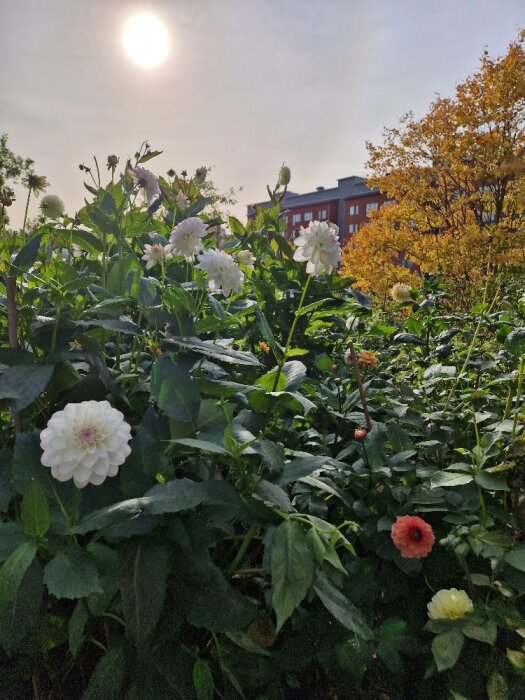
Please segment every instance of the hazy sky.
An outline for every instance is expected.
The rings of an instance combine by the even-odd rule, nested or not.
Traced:
[[[292,168],[292,191],[310,191],[318,185],[335,186],[337,178],[365,174],[365,140],[380,141],[383,126],[394,126],[405,111],[423,114],[436,93],[451,95],[456,84],[476,69],[484,47],[493,55],[500,55],[525,25],[525,0],[279,0],[152,0],[143,3],[124,0],[0,0],[0,132],[8,131],[11,149],[35,160],[37,174],[45,174],[52,185],[48,191],[62,196],[70,213],[81,207],[84,190],[78,164],[95,155],[105,164],[106,155],[116,153],[124,162],[146,138],[155,149],[166,151],[149,166],[161,174],[169,168],[191,172],[201,165],[213,165],[213,178],[221,189],[243,186],[235,213],[243,217],[247,203],[265,199],[265,183],[273,183],[283,160]],[[167,25],[171,39],[171,54],[159,68],[147,70],[135,66],[124,53],[121,43],[122,24],[134,13],[145,10],[156,13]],[[20,217],[21,195],[15,213]]]

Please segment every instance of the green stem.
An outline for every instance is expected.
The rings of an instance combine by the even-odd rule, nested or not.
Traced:
[[[22,236],[25,232],[26,224],[27,223],[28,211],[31,194],[31,188],[28,189],[28,194],[26,202],[22,232]]]
[[[519,405],[521,398],[523,380],[525,372],[525,355],[522,355],[519,368],[517,390],[516,395],[516,405],[512,431],[511,437],[514,438],[516,432],[519,413]]]
[[[302,294],[298,308],[295,313],[286,344],[282,357],[278,364],[278,368],[272,389],[273,393],[277,388],[282,369],[286,361],[288,351],[290,347],[299,317],[299,313],[302,309],[308,288],[311,281],[311,276],[308,275]]]
[[[231,564],[226,573],[226,577],[230,578],[237,569],[245,554],[251,542],[256,535],[258,531],[258,525],[252,524],[246,532],[240,547],[234,559]]]

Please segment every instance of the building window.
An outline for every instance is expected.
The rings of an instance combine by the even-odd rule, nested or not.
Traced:
[[[301,222],[301,214],[293,214],[292,221],[293,224],[296,224]]]
[[[359,211],[359,205],[351,205],[349,208],[349,216],[353,216],[358,215]]]
[[[319,221],[320,220],[326,220],[327,216],[327,210],[320,210],[318,214]]]
[[[395,200],[393,199],[387,199],[389,200],[385,200],[385,203],[384,201],[383,206],[391,206],[395,204]]]
[[[371,211],[377,211],[378,209],[378,202],[371,202],[366,205],[366,216],[369,217]]]
[[[304,215],[304,220],[305,222],[310,221],[312,221],[313,217],[313,213],[311,212],[306,212]]]
[[[349,224],[349,233],[354,233],[358,231],[359,224],[358,226],[357,222],[356,224]]]

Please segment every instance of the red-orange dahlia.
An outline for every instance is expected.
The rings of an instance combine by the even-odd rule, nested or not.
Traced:
[[[419,517],[415,516],[398,516],[391,530],[391,536],[395,546],[399,550],[402,557],[407,558],[419,558],[426,557],[431,551],[435,541],[435,537],[431,526]]]

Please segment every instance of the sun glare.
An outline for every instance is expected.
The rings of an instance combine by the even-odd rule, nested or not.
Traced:
[[[134,62],[144,68],[152,68],[157,66],[165,60],[169,51],[169,38],[166,26],[158,17],[149,13],[139,13],[127,20],[122,33],[122,43],[127,56]]]

